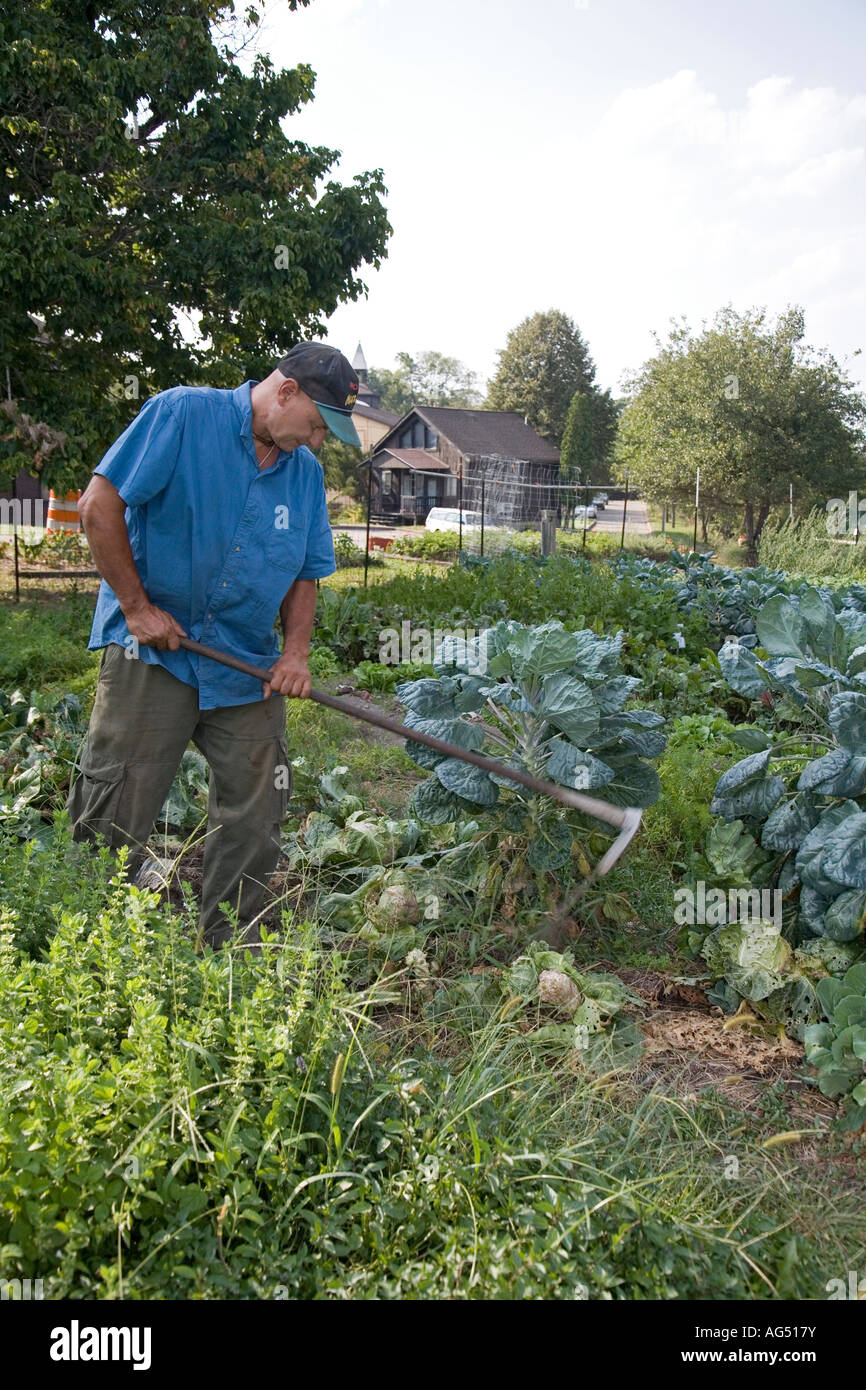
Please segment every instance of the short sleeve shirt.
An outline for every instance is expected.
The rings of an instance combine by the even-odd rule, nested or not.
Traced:
[[[336,567],[321,466],[307,447],[281,453],[268,468],[259,469],[252,434],[251,380],[232,390],[178,386],[152,396],[94,470],[113,484],[127,505],[125,517],[135,564],[151,603],[171,614],[192,638],[268,669],[280,652],[274,625],[282,602],[295,581],[327,577]],[[262,698],[261,681],[184,650],[170,651],[139,645],[139,659],[164,666],[174,676],[197,689],[200,710],[250,703]],[[116,595],[104,579],[100,586],[89,644],[91,651],[113,643],[131,645],[130,634]]]

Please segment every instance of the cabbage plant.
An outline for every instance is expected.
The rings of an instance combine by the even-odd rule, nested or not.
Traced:
[[[603,637],[590,630],[570,632],[557,620],[533,627],[503,620],[471,640],[447,636],[434,660],[435,677],[400,683],[395,693],[406,709],[405,726],[497,759],[501,763],[622,806],[648,807],[659,796],[659,778],[650,761],[664,750],[663,718],[654,711],[627,707],[640,681],[620,672],[622,633]],[[408,738],[406,752],[431,775],[415,788],[410,809],[420,822],[442,824],[472,816],[507,842],[512,868],[527,867],[535,877],[562,873],[574,860],[583,875],[590,872],[580,836],[603,828],[599,822],[570,811],[513,781],[430,749]]]
[[[814,964],[820,974],[843,974],[863,952],[866,928],[866,616],[853,603],[836,610],[827,595],[806,585],[798,594],[775,595],[758,612],[753,646],[731,640],[719,652],[720,667],[733,688],[773,709],[781,726],[776,737],[757,727],[733,735],[751,751],[719,778],[711,808],[730,828],[725,858],[749,864],[762,882],[779,890],[787,906],[783,933],[771,931],[765,923],[732,925],[706,939],[703,952],[715,974],[724,981],[720,1002],[787,1000],[787,1009],[776,1013],[799,1036],[827,1007],[827,990],[817,978],[806,988]]]

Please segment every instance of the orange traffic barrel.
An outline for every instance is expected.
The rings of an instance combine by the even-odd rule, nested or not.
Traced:
[[[63,498],[55,494],[52,489],[49,494],[46,530],[50,532],[66,531],[77,532],[81,530],[78,508],[78,500],[81,495],[81,490],[69,490]]]

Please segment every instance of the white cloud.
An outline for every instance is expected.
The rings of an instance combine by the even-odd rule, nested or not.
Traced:
[[[410,0],[317,0],[306,10],[273,21],[269,50],[278,66],[309,60],[318,74],[315,101],[289,124],[292,136],[345,151],[335,176],[347,180],[361,169],[383,166],[394,235],[381,271],[362,270],[370,298],[340,308],[329,323],[330,340],[353,349],[359,336],[373,365],[387,365],[399,350],[433,348],[456,355],[481,374],[491,372],[508,331],[530,312],[554,306],[572,315],[589,341],[603,384],[612,386],[652,350],[651,329],[663,331],[671,317],[685,314],[695,326],[729,301],[740,310],[762,303],[773,313],[796,301],[804,304],[808,337],[843,356],[857,346],[862,324],[862,231],[866,218],[862,171],[866,134],[866,95],[808,80],[752,66],[746,86],[731,50],[716,61],[707,48],[651,25],[649,50],[619,64],[622,35],[609,33],[614,17],[603,7],[569,15],[566,0],[543,0],[532,22],[514,7],[492,31],[480,7],[441,0],[435,12]],[[696,59],[667,68],[668,50]],[[649,76],[613,84],[616,70]],[[802,71],[813,71],[804,47]]]

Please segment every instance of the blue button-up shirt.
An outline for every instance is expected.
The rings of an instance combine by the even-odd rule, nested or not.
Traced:
[[[336,567],[321,466],[307,447],[280,453],[271,467],[259,469],[252,436],[251,380],[232,391],[203,387],[176,387],[152,396],[93,471],[109,479],[127,505],[125,517],[136,567],[151,603],[171,614],[192,638],[268,669],[281,651],[274,626],[281,603],[296,579],[309,580],[332,575]],[[199,709],[246,704],[263,698],[260,681],[185,650],[167,651],[140,644],[137,655],[145,662],[160,664],[180,680],[197,688]],[[116,595],[104,579],[100,586],[89,644],[91,651],[113,642],[131,646],[130,634]]]

